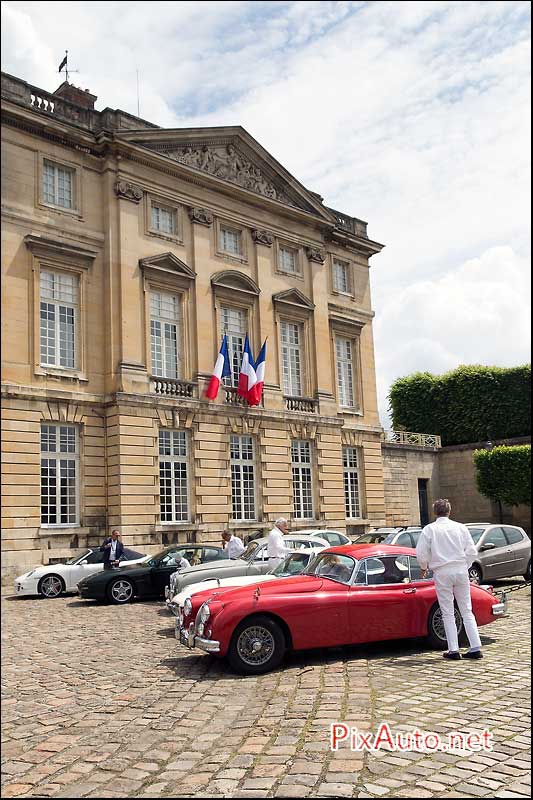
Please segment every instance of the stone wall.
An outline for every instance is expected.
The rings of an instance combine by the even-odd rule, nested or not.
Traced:
[[[452,505],[454,518],[464,522],[500,522],[500,510],[497,504],[492,502],[478,492],[476,484],[476,473],[473,457],[474,450],[485,448],[486,443],[479,442],[470,444],[443,447],[439,452],[439,483],[441,495],[449,499]],[[531,508],[527,506],[510,507],[502,506],[502,521],[522,527],[531,535]],[[532,441],[529,437],[517,439],[494,441],[493,445],[505,445],[528,444]]]
[[[418,479],[428,479],[428,507],[431,516],[431,503],[438,497],[439,487],[439,470],[438,451],[432,448],[411,445],[387,443],[382,445],[385,499],[386,510],[385,514],[386,524],[392,526],[420,524],[420,516],[418,494]]]

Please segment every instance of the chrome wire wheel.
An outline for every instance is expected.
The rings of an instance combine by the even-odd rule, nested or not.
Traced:
[[[55,575],[50,575],[42,579],[39,585],[39,590],[44,597],[49,598],[54,598],[60,596],[63,590],[63,584],[61,578]]]
[[[112,600],[117,603],[125,603],[130,601],[133,595],[133,586],[130,581],[121,579],[114,581],[111,587],[110,592]]]
[[[446,634],[441,609],[438,607],[432,616],[431,624],[432,630],[436,638],[445,643],[447,642]],[[462,624],[462,619],[458,609],[454,608],[455,621],[458,635],[461,633],[463,622]]]
[[[236,645],[237,653],[244,663],[251,666],[260,666],[266,664],[273,654],[275,647],[275,641],[271,632],[267,628],[257,625],[246,628],[239,636]]]

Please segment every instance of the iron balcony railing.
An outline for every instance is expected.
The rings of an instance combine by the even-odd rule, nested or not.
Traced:
[[[385,443],[390,443],[408,445],[414,445],[435,448],[442,448],[441,439],[440,435],[401,431],[388,430],[383,432],[382,439]]]

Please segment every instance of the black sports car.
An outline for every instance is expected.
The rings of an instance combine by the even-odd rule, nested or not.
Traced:
[[[173,545],[140,563],[134,565],[109,569],[87,577],[78,583],[78,591],[81,598],[103,600],[119,604],[130,602],[135,597],[154,597],[163,596],[165,588],[169,583],[170,577],[177,569],[226,558],[226,553],[222,548],[209,545]]]

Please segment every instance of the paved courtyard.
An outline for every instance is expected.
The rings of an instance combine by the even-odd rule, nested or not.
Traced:
[[[482,662],[447,662],[420,642],[404,642],[292,655],[280,671],[260,677],[242,678],[208,655],[189,653],[178,646],[173,635],[173,621],[161,602],[144,602],[122,607],[99,605],[70,597],[54,600],[2,598],[2,719],[3,797],[347,797],[524,797],[530,794],[529,741],[530,678],[529,625],[530,589],[511,594],[510,618],[482,629],[485,657]],[[375,730],[380,721],[388,721],[395,732],[419,729],[438,732],[492,730],[494,751],[474,753],[356,753],[341,744],[336,754],[329,750],[329,723],[340,720],[363,731]]]

